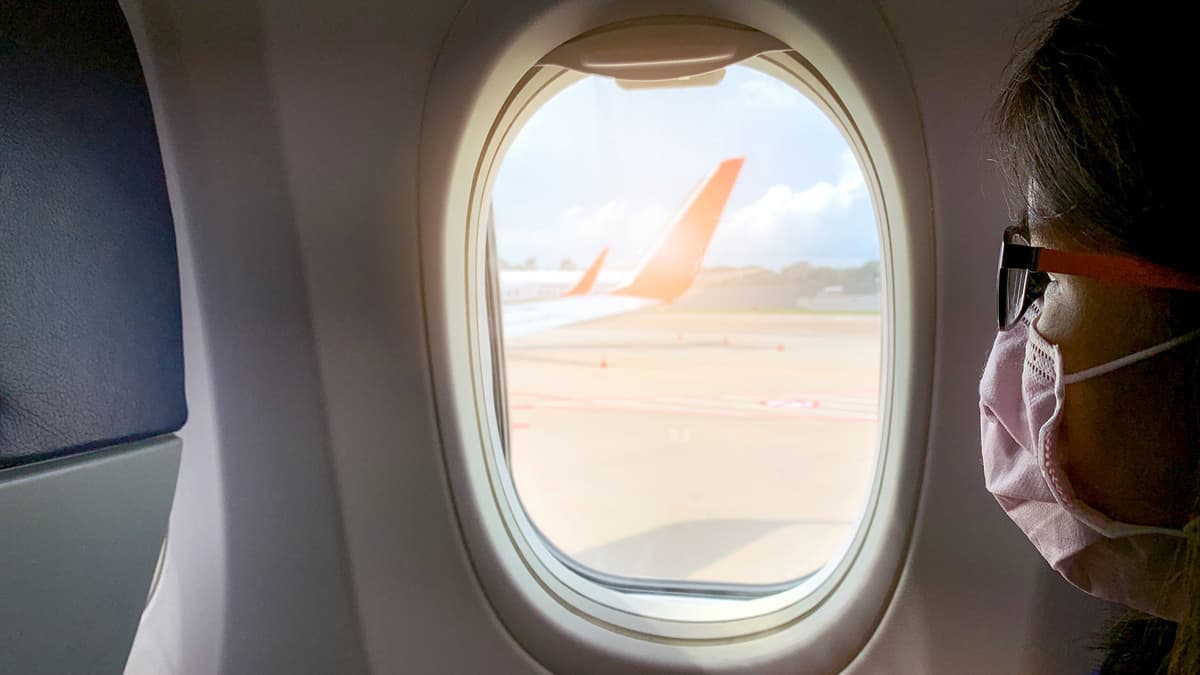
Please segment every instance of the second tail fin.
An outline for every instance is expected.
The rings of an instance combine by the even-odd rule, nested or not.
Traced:
[[[564,294],[564,296],[570,296],[583,295],[589,293],[593,288],[599,273],[608,253],[609,249],[605,247],[587,269],[576,285]]]

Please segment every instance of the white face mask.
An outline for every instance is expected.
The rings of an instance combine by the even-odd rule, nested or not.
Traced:
[[[1033,328],[1040,308],[1035,304],[1022,321],[997,336],[980,385],[983,463],[987,488],[1052,567],[1080,590],[1166,619],[1181,620],[1188,607],[1181,583],[1186,540],[1183,530],[1136,525],[1113,520],[1077,498],[1055,449],[1065,398],[1065,386],[1094,378],[1162,353],[1200,336],[1200,330],[1088,370],[1068,375],[1063,373],[1061,351]]]

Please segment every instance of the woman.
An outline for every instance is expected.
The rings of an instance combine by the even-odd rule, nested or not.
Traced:
[[[1005,233],[999,278],[1000,328],[981,385],[983,455],[987,487],[1053,568],[1082,590],[1130,607],[1133,614],[1113,628],[1101,673],[1136,672],[1200,673],[1200,517],[1200,475],[1200,252],[1196,203],[1200,196],[1189,164],[1193,159],[1194,113],[1181,103],[1193,78],[1181,68],[1192,61],[1187,21],[1146,3],[1084,0],[1068,5],[1015,61],[1011,79],[997,106],[998,156],[1017,194],[1020,222]]]

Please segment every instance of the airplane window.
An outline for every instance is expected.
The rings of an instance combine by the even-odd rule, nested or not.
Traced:
[[[651,591],[756,595],[787,587],[833,563],[855,533],[870,492],[878,450],[884,306],[877,216],[857,158],[839,127],[802,90],[753,67],[733,66],[697,87],[634,87],[600,76],[584,76],[534,111],[502,157],[492,192],[494,255],[503,338],[503,397],[507,460],[521,505],[545,542],[571,568],[612,585]]]

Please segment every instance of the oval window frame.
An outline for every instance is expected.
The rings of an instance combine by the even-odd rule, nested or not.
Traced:
[[[800,68],[789,73],[824,89],[827,114],[852,137],[877,210],[890,320],[885,322],[885,353],[893,357],[883,376],[880,433],[888,441],[881,444],[867,513],[841,561],[816,583],[824,589],[770,610],[732,618],[714,616],[706,599],[694,599],[678,617],[649,617],[643,605],[633,609],[589,588],[563,582],[562,570],[547,570],[554,555],[538,551],[506,466],[498,465],[487,375],[491,351],[480,340],[487,332],[480,259],[483,249],[481,218],[491,187],[486,170],[494,172],[504,144],[496,142],[497,131],[518,129],[505,112],[527,108],[532,92],[546,93],[546,70],[529,68],[564,39],[546,48],[547,34],[570,38],[609,23],[664,14],[661,7],[615,3],[607,12],[584,12],[580,2],[544,2],[543,13],[507,18],[493,45],[458,46],[459,54],[495,49],[503,65],[469,77],[464,62],[454,57],[436,67],[425,117],[440,131],[422,134],[421,178],[446,187],[421,204],[423,253],[431,258],[423,272],[433,374],[451,492],[472,563],[487,595],[512,633],[534,653],[562,653],[548,644],[549,634],[570,638],[567,642],[611,652],[614,636],[639,639],[639,648],[620,653],[620,663],[692,664],[687,647],[756,644],[751,650],[734,647],[739,663],[754,654],[781,657],[815,643],[850,612],[863,642],[877,622],[896,583],[912,530],[928,427],[927,410],[931,393],[933,329],[933,246],[928,169],[911,80],[893,42],[885,44],[870,86],[858,87],[844,58],[814,26],[832,26],[852,15],[864,17],[890,38],[883,18],[867,3],[815,9],[754,0],[743,3],[717,4],[703,16],[774,28],[767,33],[790,45],[805,45],[805,58],[791,57]],[[455,92],[471,91],[473,106],[442,119]],[[834,65],[836,80],[851,84],[853,102],[847,106],[843,87],[833,88],[818,60]],[[878,104],[900,111],[897,117],[880,119],[875,110]],[[836,592],[857,568],[856,591]],[[851,654],[836,649],[828,662],[845,664]],[[453,29],[442,58],[456,53]],[[909,143],[895,142],[898,128],[907,130]],[[827,616],[820,626],[806,620],[819,612]],[[859,561],[872,539],[871,560]],[[454,150],[435,159],[433,148]],[[789,643],[769,637],[790,634]],[[877,526],[881,504],[888,511]],[[776,61],[769,68],[793,67]]]

